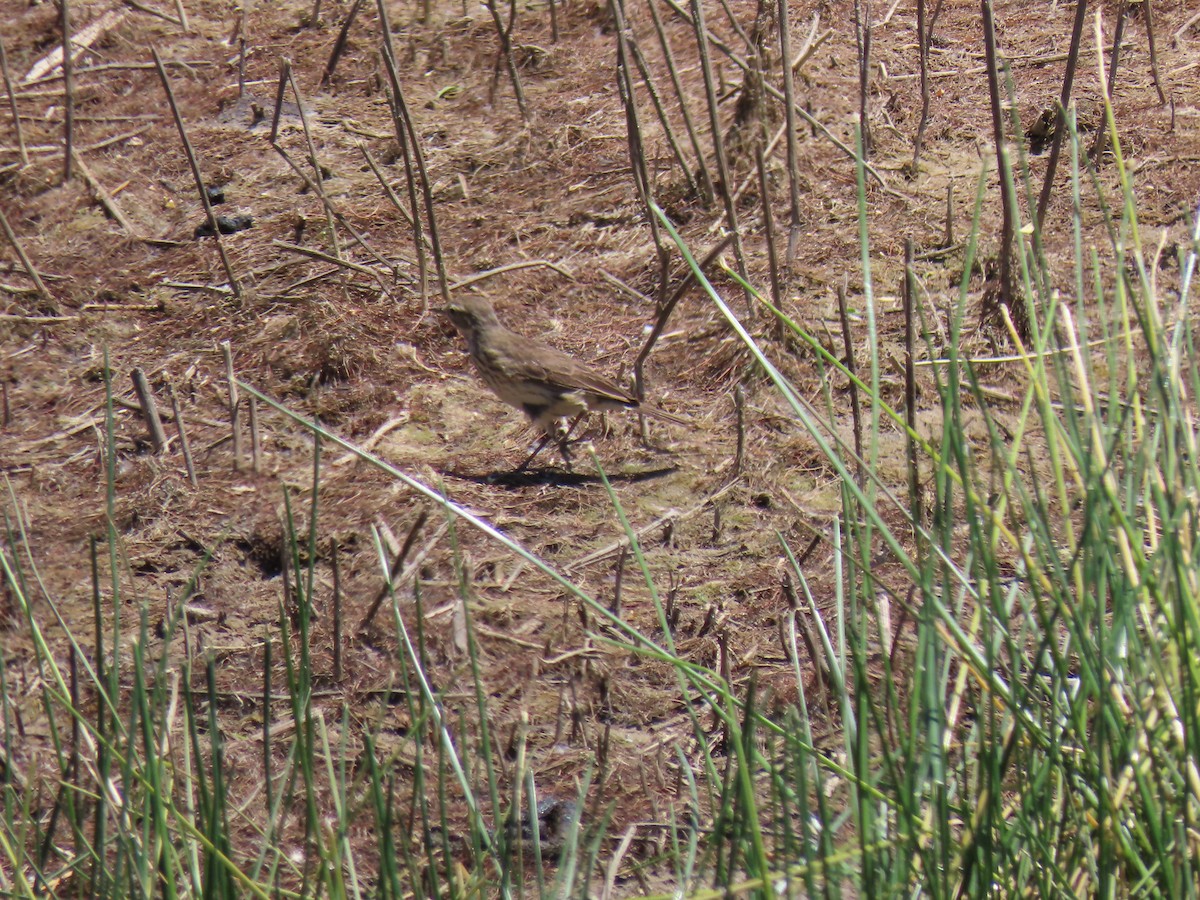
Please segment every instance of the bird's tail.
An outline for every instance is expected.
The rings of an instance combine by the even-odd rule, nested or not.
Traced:
[[[690,426],[692,423],[687,419],[643,403],[635,407],[636,412],[649,417],[681,426]]]

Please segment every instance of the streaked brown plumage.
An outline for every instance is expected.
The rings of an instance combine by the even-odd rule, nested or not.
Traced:
[[[511,331],[501,323],[490,303],[484,298],[465,296],[440,309],[466,339],[468,352],[480,376],[499,398],[522,411],[549,436],[553,436],[559,419],[591,411],[632,410],[651,417],[683,425],[686,420],[642,403],[631,393],[585,364],[558,349]]]

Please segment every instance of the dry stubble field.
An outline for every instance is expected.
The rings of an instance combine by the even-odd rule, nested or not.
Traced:
[[[234,466],[221,342],[229,342],[239,377],[466,506],[608,601],[618,592],[625,620],[653,637],[658,627],[644,582],[624,552],[610,500],[582,449],[570,473],[548,454],[531,478],[494,481],[524,456],[534,434],[471,375],[459,337],[430,308],[440,302],[435,278],[422,298],[411,232],[365,160],[369,155],[404,204],[407,190],[384,87],[378,12],[364,4],[330,84],[319,84],[349,3],[324,3],[319,24],[306,21],[313,4],[184,1],[190,29],[115,2],[72,3],[76,31],[115,9],[119,14],[75,64],[75,173],[64,185],[62,69],[25,79],[59,39],[55,5],[2,0],[0,22],[29,161],[22,166],[8,105],[0,116],[0,206],[48,289],[39,297],[7,243],[1,261],[0,376],[5,388],[0,453],[9,516],[19,507],[45,587],[78,634],[93,628],[88,538],[105,535],[105,355],[116,399],[116,508],[127,619],[159,621],[207,554],[190,615],[191,653],[215,655],[226,735],[234,805],[256,795],[264,640],[279,640],[284,492],[306,522],[313,478],[312,435],[260,403],[258,469]],[[508,323],[625,378],[654,318],[660,268],[631,172],[611,13],[604,4],[571,2],[558,9],[557,42],[544,4],[519,6],[512,37],[529,116],[521,116],[486,7],[440,2],[425,22],[410,4],[389,6],[401,83],[422,144],[449,281],[514,266],[463,288],[490,298]],[[678,618],[674,634],[680,653],[745,685],[753,677],[779,709],[797,698],[777,623],[787,607],[780,540],[802,554],[819,603],[831,603],[830,519],[840,508],[836,476],[781,407],[707,298],[694,288],[681,301],[647,366],[648,399],[691,420],[689,428],[652,423],[645,444],[631,415],[590,421],[588,433]],[[597,627],[561,589],[480,533],[460,524],[454,535],[469,582],[495,741],[505,750],[525,713],[530,761],[543,795],[570,796],[600,743],[607,742],[600,801],[614,804],[614,833],[635,822],[649,839],[681,801],[676,744],[694,753],[672,670],[595,639]],[[873,3],[872,162],[885,184],[868,183],[870,241],[889,402],[902,402],[900,283],[905,239],[913,239],[935,346],[962,277],[962,252],[941,253],[948,184],[955,190],[955,242],[967,232],[980,165],[994,162],[977,4],[947,0],[931,43],[931,106],[919,169],[909,168],[920,106],[913,2]],[[437,506],[327,444],[320,479],[317,618],[311,642],[320,708],[336,724],[403,736],[406,707],[387,703],[397,680],[397,641],[386,611],[360,632],[357,626],[383,583],[371,528],[404,538],[422,511],[430,518],[416,538],[430,675],[450,708],[473,701],[462,637],[454,550]],[[1151,76],[1144,16],[1131,15],[1113,99],[1141,196],[1144,228],[1178,242],[1186,209],[1200,187],[1200,37],[1187,2],[1154,4],[1160,80],[1171,102],[1160,105]],[[793,260],[784,262],[783,309],[833,348],[842,346],[836,289],[846,284],[856,341],[864,340],[854,162],[806,126],[799,142],[800,230]],[[800,103],[839,139],[852,145],[858,78],[851,2],[792,2],[793,44],[814,33],[820,43],[796,73]],[[1062,1],[997,3],[998,42],[1012,66],[1018,113],[1028,128],[1058,95],[1074,6]],[[719,241],[724,210],[688,195],[643,88],[638,104],[655,194],[697,253]],[[337,224],[336,243],[321,202],[269,142],[282,59],[289,58]],[[28,712],[12,762],[33,767],[49,758],[27,630],[0,593],[0,634],[9,695]],[[253,216],[253,228],[221,239],[242,294],[233,297],[214,240],[192,238],[205,215],[150,50],[161,54],[206,182],[224,189],[226,211]],[[166,451],[152,452],[129,378],[143,369],[165,414],[172,385],[188,427],[198,484],[190,484],[170,416]],[[752,282],[769,285],[760,193],[751,161],[734,156],[741,223]],[[661,5],[702,138],[709,140],[692,27]],[[751,326],[818,406],[822,388],[808,352],[775,339],[762,311]],[[664,92],[669,84],[644,2],[625,12]],[[1096,64],[1089,36],[1076,87],[1083,125],[1095,126]],[[279,143],[306,174],[312,173],[299,115],[285,107]],[[724,129],[732,121],[744,75],[716,53]],[[344,637],[340,678],[333,671],[332,559],[336,544]],[[768,163],[776,219],[787,232],[787,182],[781,144]],[[1054,254],[1068,258],[1069,197],[1056,194],[1049,208]],[[884,481],[901,485],[905,475],[900,434],[885,435]],[[992,176],[982,220],[983,252],[995,254],[999,201]],[[1010,393],[1015,364],[1001,361],[980,370],[998,398]],[[745,389],[745,462],[736,473],[735,385]],[[708,4],[709,27],[731,46],[743,46],[720,6]],[[840,723],[817,702],[809,707],[831,748]],[[718,273],[713,280],[737,311],[745,309],[739,288]],[[280,241],[354,261],[356,270],[280,246]],[[983,331],[967,338],[981,355],[1008,349]],[[96,201],[98,185],[128,220],[115,223]],[[846,385],[833,384],[833,396],[850,435]],[[748,29],[756,7],[741,0],[732,9]],[[1103,214],[1091,204],[1084,227],[1099,234]],[[402,614],[414,611],[410,581],[399,596]],[[1101,4],[1108,41],[1117,4]],[[245,40],[243,96],[239,99],[239,37]],[[969,303],[976,309],[984,281],[972,276]]]

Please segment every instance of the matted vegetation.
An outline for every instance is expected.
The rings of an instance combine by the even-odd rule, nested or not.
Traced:
[[[0,683],[0,893],[16,896],[685,896],[1195,894],[1198,802],[1195,349],[1190,320],[1198,244],[1195,22],[1177,4],[1126,3],[1099,12],[1056,4],[678,4],[671,0],[594,6],[278,5],[242,12],[186,0],[172,6],[0,9],[11,107],[0,187],[12,263],[4,282]],[[593,421],[569,471],[550,458],[513,475],[530,431],[465,371],[459,342],[430,310],[456,291],[484,292],[512,325],[620,374],[691,426]],[[223,211],[214,187],[253,228],[200,238],[192,232]],[[91,48],[63,68],[47,55],[66,29]]]

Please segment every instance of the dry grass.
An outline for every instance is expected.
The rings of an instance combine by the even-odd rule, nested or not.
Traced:
[[[132,11],[79,61],[76,148],[137,233],[107,220],[80,178],[61,186],[61,79],[17,88],[31,164],[17,168],[13,129],[0,130],[0,203],[55,299],[52,305],[28,292],[23,273],[7,264],[0,336],[0,378],[8,385],[0,464],[32,523],[38,565],[72,625],[89,632],[88,537],[103,531],[103,357],[107,351],[119,396],[132,400],[131,369],[145,370],[166,414],[168,380],[178,391],[196,459],[199,488],[189,485],[177,440],[163,456],[149,454],[141,417],[126,404],[118,409],[117,524],[126,555],[129,587],[157,619],[209,549],[193,637],[218,656],[220,688],[239,704],[261,685],[262,637],[278,620],[281,485],[311,488],[311,438],[281,418],[261,410],[261,472],[233,470],[220,342],[232,343],[238,375],[351,440],[363,442],[388,423],[375,449],[563,567],[600,598],[614,595],[616,553],[595,555],[619,539],[607,496],[595,481],[497,486],[485,477],[518,462],[532,436],[518,415],[492,398],[468,372],[459,342],[416,291],[413,239],[360,154],[364,146],[404,197],[404,177],[383,95],[375,12],[364,7],[329,90],[316,91],[337,27],[298,27],[307,4],[261,4],[247,15],[246,89],[269,113],[253,128],[251,102],[239,102],[228,4],[193,0],[188,35],[159,19]],[[582,3],[560,11],[561,42],[552,44],[544,9],[522,10],[513,40],[534,122],[525,127],[503,76],[490,97],[496,35],[484,9],[467,18],[451,3],[427,25],[393,14],[403,86],[423,140],[450,279],[526,260],[551,260],[573,276],[535,265],[478,284],[512,325],[617,372],[627,373],[655,310],[607,281],[607,272],[648,296],[658,290],[656,260],[631,179],[607,14]],[[650,395],[694,420],[692,429],[657,428],[644,448],[629,418],[590,431],[636,529],[662,521],[644,535],[653,571],[675,593],[681,654],[782,689],[773,702],[788,703],[787,666],[775,623],[785,606],[777,532],[798,548],[822,532],[839,499],[836,478],[764,391],[717,317],[694,292],[681,305],[647,370]],[[688,732],[670,672],[589,639],[574,601],[474,534],[461,532],[499,743],[509,742],[521,709],[530,715],[529,751],[544,794],[571,794],[586,756],[607,740],[609,771],[600,791],[617,822],[662,821],[680,788],[670,747]],[[920,106],[912,12],[902,4],[875,33],[874,163],[889,189],[872,188],[871,230],[882,346],[894,345],[896,366],[884,371],[888,402],[901,399],[902,321],[898,291],[906,236],[926,252],[942,240],[947,183],[959,198],[956,232],[962,235],[990,131],[975,5],[946,3],[931,52],[933,99],[919,173],[905,179]],[[1116,94],[1117,114],[1140,187],[1143,225],[1178,240],[1184,207],[1200,188],[1200,91],[1190,66],[1200,35],[1166,40],[1187,17],[1182,3],[1156,4],[1160,62],[1175,108],[1156,105],[1141,20],[1132,21]],[[862,306],[853,165],[826,141],[806,136],[801,145],[803,233],[783,306],[840,349],[836,287],[849,282],[852,308]],[[328,454],[321,482],[321,547],[339,543],[345,622],[358,623],[382,581],[369,533],[380,522],[402,537],[416,515],[414,501],[377,472]],[[331,202],[403,276],[380,282],[276,247],[281,240],[332,253],[323,208],[267,143],[278,60],[291,58]],[[332,618],[324,609],[311,644],[329,722],[349,703],[354,727],[403,716],[384,702],[396,676],[396,645],[388,628],[348,635],[342,680],[332,680]],[[1020,115],[1029,126],[1057,95],[1064,52],[1072,10],[1047,0],[1001,6],[999,42],[1013,64]],[[850,3],[804,2],[792,7],[797,33],[816,15],[834,33],[799,73],[798,91],[814,116],[851,143],[856,77]],[[191,239],[204,216],[147,47],[163,54],[205,178],[226,190],[226,210],[253,215],[254,228],[222,238],[246,295],[230,297],[213,241]],[[421,564],[427,634],[437,683],[469,698],[464,656],[454,640],[455,572],[449,542],[439,542]],[[27,7],[12,0],[0,6],[0,26],[16,80],[55,43],[53,4]],[[697,248],[713,243],[722,215],[686,197],[664,141],[647,127],[663,202]],[[934,338],[961,280],[960,255],[920,263]],[[767,283],[755,189],[740,209],[753,279]],[[747,467],[732,485],[734,385],[747,383]],[[631,624],[654,632],[647,594],[628,561],[620,605]],[[34,692],[21,631],[5,622],[9,690]],[[257,724],[250,712],[229,736],[231,760],[250,751]],[[795,380],[821,392],[810,361],[780,352]],[[294,114],[281,140],[298,162],[308,153]],[[831,580],[824,544],[806,562],[817,588]],[[1006,393],[1012,371],[1002,362],[982,369],[988,385]],[[691,30],[669,19],[675,51],[693,60]],[[639,8],[628,13],[645,48],[653,45],[648,16]],[[1081,68],[1076,95],[1095,96],[1095,68]],[[79,26],[101,13],[99,2],[72,4]],[[374,261],[341,233],[342,251],[364,266]],[[695,100],[702,97],[698,70],[688,62],[683,77]],[[904,479],[900,439],[885,479]],[[1070,197],[1054,199],[1048,215],[1066,220]],[[250,778],[231,787],[235,802],[256,790]],[[320,560],[320,588],[331,594],[329,559]],[[1101,229],[1102,212],[1086,208],[1085,229]],[[741,80],[727,60],[720,67],[727,88]],[[985,235],[998,221],[993,201],[984,213]],[[714,9],[709,27],[731,37]],[[1070,259],[1066,243],[1048,254]]]

